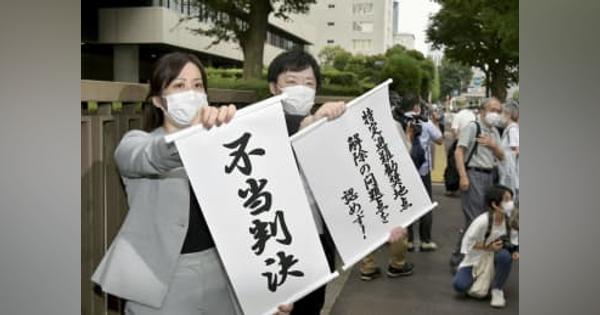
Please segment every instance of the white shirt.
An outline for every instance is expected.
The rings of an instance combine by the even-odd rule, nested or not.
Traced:
[[[432,147],[431,142],[440,139],[442,135],[441,131],[433,124],[431,120],[429,120],[422,124],[422,131],[419,137],[420,142],[425,151],[425,162],[421,166],[419,170],[420,175],[424,176],[431,172],[432,168]]]
[[[454,115],[452,122],[451,127],[454,131],[454,132],[458,134],[462,128],[463,128],[470,123],[470,122],[475,120],[476,118],[475,114],[471,110],[467,109],[463,109],[458,112],[458,113]]]
[[[440,139],[442,135],[441,131],[435,126],[431,120],[426,121],[421,123],[422,129],[419,140],[425,152],[425,161],[418,170],[420,175],[424,176],[431,172],[432,168],[432,161],[431,142],[435,140]],[[407,112],[404,116],[411,117],[415,116],[414,112]]]
[[[485,212],[476,218],[470,225],[464,235],[462,240],[461,253],[465,255],[465,257],[459,265],[459,268],[477,265],[482,256],[485,251],[476,249],[474,249],[475,244],[478,242],[484,241],[484,239],[488,224],[489,212]],[[488,245],[500,237],[507,234],[505,221],[502,221],[502,223],[498,225],[492,223],[492,228],[489,236],[485,241],[484,245]],[[518,245],[518,233],[511,229],[511,244]]]
[[[510,188],[514,191],[519,189],[519,162],[518,158],[512,149],[514,147],[519,148],[519,128],[517,123],[513,122],[507,126],[503,132],[501,140],[501,146],[505,155],[505,159],[499,163],[500,184],[504,185]]]

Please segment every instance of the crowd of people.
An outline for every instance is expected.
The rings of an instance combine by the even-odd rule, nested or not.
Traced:
[[[491,295],[491,307],[504,307],[506,302],[502,288],[510,272],[512,260],[519,260],[518,247],[518,216],[519,184],[519,107],[517,102],[510,100],[503,104],[496,98],[492,97],[483,101],[480,106],[462,109],[453,115],[448,136],[452,142],[447,149],[447,165],[444,174],[447,196],[460,196],[466,223],[457,238],[457,245],[450,259],[450,264],[454,274],[453,285],[457,292],[476,298],[485,298]],[[426,103],[417,101],[412,93],[401,97],[391,91],[390,101],[398,129],[419,171],[423,183],[431,197],[431,143],[442,144],[446,122],[444,113],[439,106],[430,106]],[[420,251],[434,251],[437,247],[431,240],[432,213],[419,221]],[[422,162],[414,149],[417,144],[425,150],[425,157]],[[412,227],[409,231],[409,250],[413,249]]]
[[[235,105],[215,107],[208,104],[206,89],[209,84],[204,67],[195,55],[176,52],[163,55],[154,66],[147,103],[143,106],[145,130],[133,130],[124,135],[117,147],[114,157],[127,192],[129,210],[126,219],[92,278],[104,291],[127,300],[125,314],[242,314],[219,259],[208,227],[174,144],[165,142],[164,135],[195,125],[202,125],[206,128],[229,123],[236,115]],[[519,148],[518,125],[518,104],[511,102],[503,105],[494,97],[483,102],[478,114],[459,112],[452,121],[452,134],[456,137],[454,158],[466,222],[459,241],[457,271],[451,283],[458,292],[480,297],[487,296],[485,278],[492,295],[491,306],[502,307],[505,303],[501,289],[509,274],[512,260],[518,259],[518,211],[512,209],[518,202],[518,164]],[[289,136],[323,118],[334,120],[345,113],[344,102],[328,102],[314,110],[315,96],[321,85],[320,67],[311,55],[302,51],[287,51],[274,58],[268,69],[269,89],[274,96],[285,92],[289,97],[282,102]],[[390,102],[399,133],[417,168],[428,194],[432,197],[433,144],[441,146],[444,142],[445,116],[441,108],[431,106],[414,94],[399,95],[390,90]],[[418,229],[397,227],[391,230],[389,239],[390,255],[386,273],[388,277],[410,276],[415,265],[405,259],[408,250],[434,251],[439,247],[432,238],[433,214],[430,212],[418,221]],[[278,314],[319,314],[325,302],[325,285],[292,304],[279,306]],[[305,182],[306,192],[330,268],[335,267],[335,247],[319,213],[318,206]],[[361,279],[368,281],[382,275],[372,253],[359,263]],[[420,239],[417,247],[415,235]]]

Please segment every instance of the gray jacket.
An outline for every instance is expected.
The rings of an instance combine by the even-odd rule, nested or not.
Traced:
[[[92,276],[92,281],[100,285],[105,292],[154,307],[161,307],[174,273],[188,227],[190,194],[188,179],[174,144],[167,144],[164,139],[165,132],[161,127],[150,133],[139,130],[133,130],[124,135],[115,152],[115,159],[126,188],[129,208],[127,216],[114,240]]]

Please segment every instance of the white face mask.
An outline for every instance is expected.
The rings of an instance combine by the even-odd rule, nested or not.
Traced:
[[[281,91],[286,94],[287,94],[287,98],[282,101],[284,111],[289,114],[306,116],[310,111],[314,103],[316,93],[315,89],[308,87],[304,85],[296,85],[292,86],[281,88]]]
[[[511,201],[503,202],[501,205],[502,208],[506,214],[510,217],[512,212],[514,208],[514,203],[511,199]]]
[[[167,109],[165,113],[174,123],[182,127],[189,126],[200,108],[208,105],[207,97],[205,93],[200,92],[193,90],[188,90],[188,91],[171,94],[165,97],[166,101]]]
[[[485,117],[486,122],[490,125],[492,126],[496,126],[500,125],[501,121],[501,115],[495,112],[488,112]]]

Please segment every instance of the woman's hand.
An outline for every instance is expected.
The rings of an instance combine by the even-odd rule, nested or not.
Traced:
[[[512,259],[515,261],[519,260],[520,257],[519,252],[513,252],[512,255]]]
[[[278,310],[274,315],[286,315],[290,314],[293,308],[293,304],[282,304],[284,305],[279,305]]]
[[[407,234],[407,230],[404,228],[400,226],[393,228],[390,232],[389,238],[388,241],[392,243],[399,241],[401,239],[402,239],[406,238]]]
[[[236,109],[235,105],[231,104],[230,105],[217,107],[211,106],[204,106],[201,108],[192,124],[202,124],[206,129],[210,129],[211,127],[215,125],[219,126],[224,123],[229,123],[232,119],[236,113]]]
[[[497,252],[503,248],[503,244],[502,240],[498,239],[486,246],[486,248],[490,251]]]

